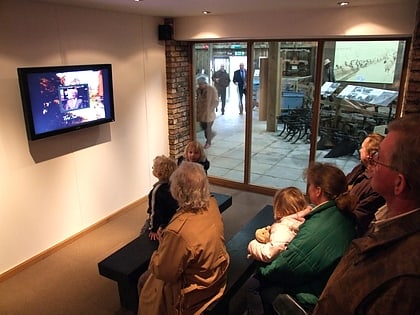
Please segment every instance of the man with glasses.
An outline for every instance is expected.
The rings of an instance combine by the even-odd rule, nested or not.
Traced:
[[[416,314],[420,308],[420,302],[418,290],[420,286],[420,257],[419,253],[420,235],[420,116],[412,114],[391,122],[388,126],[388,134],[381,143],[378,152],[369,160],[373,167],[371,186],[386,199],[386,205],[380,209],[366,234],[362,237],[354,240],[331,276],[312,315],[329,314],[338,314],[342,315],[353,314]]]

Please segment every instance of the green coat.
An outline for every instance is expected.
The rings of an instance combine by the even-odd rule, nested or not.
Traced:
[[[301,303],[308,303],[313,304],[319,297],[328,279],[349,245],[355,235],[355,230],[351,220],[343,215],[336,205],[334,201],[329,201],[314,208],[306,217],[305,223],[300,226],[300,229],[296,236],[288,246],[287,250],[281,253],[270,263],[259,268],[258,272],[263,280],[267,281],[270,285],[283,288],[285,292],[296,296]]]

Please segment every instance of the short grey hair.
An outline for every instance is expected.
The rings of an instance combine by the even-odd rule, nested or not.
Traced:
[[[202,76],[201,76],[197,78],[197,83],[206,83],[207,85],[207,81],[206,77]]]

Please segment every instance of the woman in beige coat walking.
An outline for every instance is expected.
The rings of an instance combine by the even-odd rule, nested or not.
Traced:
[[[215,87],[209,85],[204,77],[201,77],[197,79],[198,87],[196,93],[197,116],[197,120],[204,131],[206,142],[203,148],[207,148],[211,146],[211,140],[215,135],[212,130],[212,126],[214,121],[216,117],[215,110],[218,105],[218,93]]]

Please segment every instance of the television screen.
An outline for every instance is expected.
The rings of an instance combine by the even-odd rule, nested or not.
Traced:
[[[93,65],[76,65],[20,68],[17,69],[23,108],[28,138],[34,140],[79,129],[114,121],[114,108],[112,74],[112,68],[110,64],[95,64]]]

